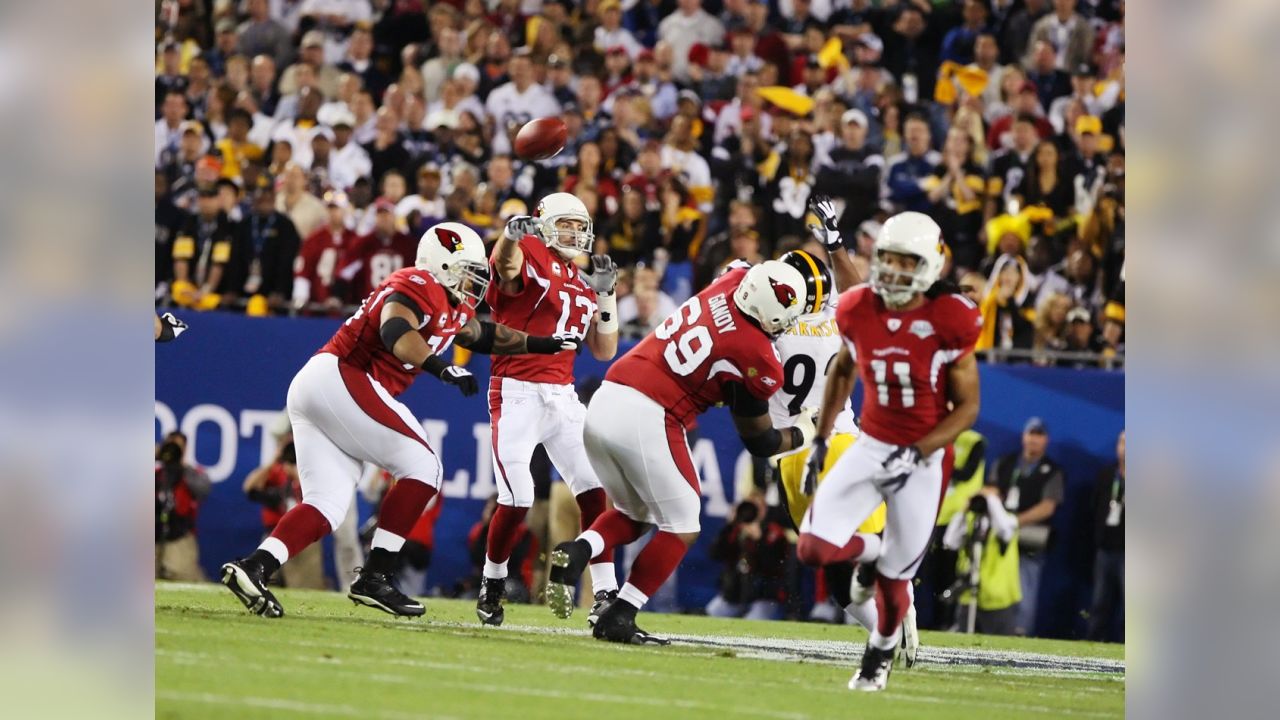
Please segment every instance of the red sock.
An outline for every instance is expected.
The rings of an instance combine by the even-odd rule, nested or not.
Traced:
[[[877,630],[881,636],[888,637],[892,636],[905,618],[911,601],[907,591],[908,580],[891,579],[877,573],[876,580],[876,594],[875,598],[878,614],[878,621]]]
[[[423,513],[428,503],[437,491],[428,484],[412,478],[402,478],[395,483],[383,499],[378,515],[378,528],[402,538],[406,538]]]
[[[852,558],[862,554],[865,548],[865,541],[855,534],[845,546],[838,547],[809,533],[805,533],[800,536],[797,546],[797,558],[804,564],[814,566],[823,566]]]
[[[576,495],[575,499],[580,510],[581,519],[580,528],[584,531],[592,527],[596,521],[606,510],[606,496],[603,488],[595,488]],[[591,564],[613,562],[614,558],[613,546],[606,543],[606,549],[602,554],[592,559]]]
[[[632,519],[616,509],[610,509],[599,515],[589,528],[599,534],[605,542],[605,554],[612,554],[612,548],[633,542],[643,535],[649,526]]]
[[[304,502],[297,505],[286,513],[277,524],[271,533],[271,537],[275,538],[284,544],[291,558],[322,538],[332,530],[328,521],[315,507]]]
[[[499,504],[496,509],[490,523],[487,538],[487,559],[497,563],[506,562],[510,557],[519,538],[517,530],[528,512],[528,508],[516,507],[511,507]]]
[[[664,531],[658,531],[650,540],[636,558],[627,581],[646,596],[652,597],[679,565],[687,550],[685,543],[678,535]]]

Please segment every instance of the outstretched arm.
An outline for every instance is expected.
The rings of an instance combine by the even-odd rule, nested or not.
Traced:
[[[574,337],[552,337],[532,336],[524,332],[499,324],[472,318],[456,336],[458,345],[479,354],[503,355],[536,354],[554,354],[568,350],[576,350],[580,342]]]
[[[824,246],[833,267],[837,293],[859,284],[862,280],[848,253],[838,229],[834,203],[831,198],[824,196],[814,196],[810,201],[809,210],[819,221],[819,225],[809,225],[809,229],[814,238]]]
[[[590,273],[582,273],[587,283],[597,292],[598,308],[594,321],[586,336],[586,344],[595,359],[604,361],[611,360],[616,354],[618,346],[619,328],[615,287],[616,283],[617,271],[615,264],[607,255],[592,255],[590,263]]]
[[[524,255],[519,243],[526,234],[538,234],[538,225],[537,220],[529,216],[517,215],[509,219],[503,234],[494,246],[492,258],[498,278],[499,289],[508,293],[518,292],[522,286],[521,274],[524,262]]]

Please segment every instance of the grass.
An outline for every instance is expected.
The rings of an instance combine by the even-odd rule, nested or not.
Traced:
[[[221,586],[158,585],[155,595],[157,719],[351,717],[366,719],[461,718],[674,718],[917,718],[1121,717],[1124,712],[1124,676],[919,662],[912,670],[895,669],[887,693],[861,695],[845,688],[860,654],[851,653],[845,664],[741,657],[742,651],[677,642],[668,647],[626,647],[592,640],[586,632],[585,611],[562,623],[543,606],[509,605],[504,628],[479,627],[470,601],[429,600],[426,618],[406,621],[354,606],[342,594],[284,590],[277,593],[288,614],[274,621],[252,616]],[[753,637],[763,642],[864,641],[865,633],[846,626],[730,620],[642,613],[641,626],[658,634]],[[924,633],[925,646],[1039,653],[1121,660],[1124,647],[1072,642]]]

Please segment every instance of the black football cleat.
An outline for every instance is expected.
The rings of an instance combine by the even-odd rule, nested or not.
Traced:
[[[848,689],[865,692],[876,692],[884,690],[894,662],[895,649],[882,650],[868,644],[864,652],[860,670],[848,683]]]
[[[614,601],[601,614],[592,631],[596,639],[625,644],[646,645],[670,645],[670,640],[653,635],[639,628],[635,623],[636,607],[625,601]]]
[[[602,590],[594,594],[594,601],[587,619],[589,627],[594,628],[600,616],[611,604],[617,600],[618,594],[618,590]]]
[[[395,586],[391,575],[372,571],[362,568],[355,568],[359,575],[349,588],[348,596],[354,603],[369,606],[397,616],[413,617],[422,616],[425,612],[425,606],[404,594]]]
[[[584,539],[559,543],[550,555],[551,566],[546,589],[547,602],[553,613],[561,619],[569,619],[574,609],[574,595],[576,587],[591,558],[591,547]]]
[[[257,562],[248,560],[238,560],[224,564],[221,568],[221,581],[244,605],[252,613],[263,617],[278,618],[284,616],[284,610],[275,597],[266,586],[267,577],[263,568]]]
[[[506,579],[483,578],[481,588],[477,599],[476,614],[482,624],[494,626],[501,626],[504,620],[505,614],[502,602],[506,594]]]

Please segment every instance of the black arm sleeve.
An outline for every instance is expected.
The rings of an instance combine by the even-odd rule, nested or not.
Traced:
[[[396,316],[383,323],[380,327],[380,336],[383,343],[388,351],[394,352],[394,347],[396,343],[401,337],[407,333],[413,332],[413,326],[406,320],[402,317]]]
[[[466,348],[474,353],[481,354],[491,354],[496,333],[496,327],[494,323],[487,321],[478,321],[480,329],[479,335],[475,340],[464,343],[461,339],[457,340],[458,345]]]
[[[768,413],[768,401],[761,400],[752,395],[742,382],[730,382],[725,385],[727,398],[726,403],[732,413],[742,417],[757,417]]]
[[[424,314],[415,300],[406,294],[401,292],[394,292],[387,298],[386,302],[394,302],[402,305],[409,309],[414,315],[419,324],[423,321]]]

